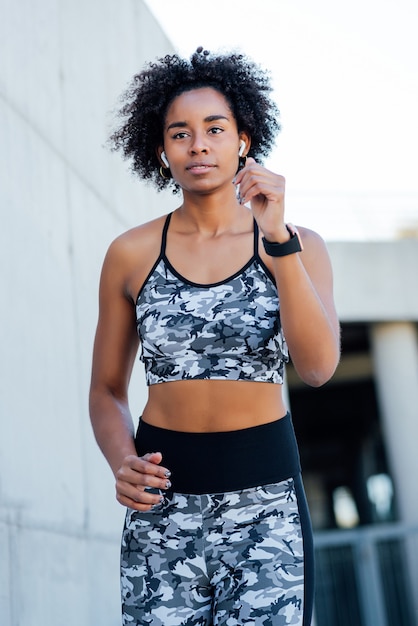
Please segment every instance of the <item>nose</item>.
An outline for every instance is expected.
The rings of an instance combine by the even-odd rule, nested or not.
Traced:
[[[192,154],[207,153],[208,149],[207,144],[203,135],[199,133],[193,136],[193,139],[190,145],[190,150]]]

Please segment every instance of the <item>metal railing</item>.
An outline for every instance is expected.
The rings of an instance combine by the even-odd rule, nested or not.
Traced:
[[[315,622],[317,626],[418,626],[418,526],[413,527],[395,523],[363,527],[351,530],[342,530],[319,532],[315,534],[316,575]]]

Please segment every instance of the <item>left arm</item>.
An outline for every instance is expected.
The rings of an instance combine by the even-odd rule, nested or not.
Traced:
[[[296,370],[303,381],[312,386],[320,386],[330,379],[338,364],[340,353],[340,340],[339,325],[333,298],[333,285],[331,265],[324,241],[315,233],[307,229],[300,229],[304,251],[281,257],[265,257],[266,263],[270,266],[275,277],[280,299],[280,309],[281,321],[291,357]],[[236,176],[236,184],[240,184],[240,192],[244,202],[250,202],[252,211],[262,233],[268,241],[282,243],[288,240],[290,236],[284,223],[284,178],[273,173],[260,166],[252,159],[248,159],[247,166]]]
[[[316,233],[301,228],[301,236],[304,246],[303,252],[277,258],[270,257],[280,299],[280,312],[283,329],[295,369],[304,382],[313,386],[320,386],[330,379],[338,364],[340,353],[340,343],[339,324],[333,299],[333,285],[331,265],[324,242]]]

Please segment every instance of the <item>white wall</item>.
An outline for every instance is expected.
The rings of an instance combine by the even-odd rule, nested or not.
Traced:
[[[132,75],[142,67],[144,62],[172,51],[172,47],[142,1],[82,0],[0,0],[0,212],[0,271],[1,275],[0,376],[0,625],[5,626],[112,626],[119,623],[118,554],[123,511],[114,499],[113,478],[93,439],[87,408],[92,343],[97,315],[97,288],[102,259],[110,241],[123,230],[167,210],[165,199],[133,179],[126,163],[103,147],[117,100]],[[141,375],[134,378],[133,409],[138,415],[145,394]]]

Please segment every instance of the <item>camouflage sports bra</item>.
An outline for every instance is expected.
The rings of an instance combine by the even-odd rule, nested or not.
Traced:
[[[186,279],[173,268],[165,254],[167,233],[171,217],[169,213],[164,226],[160,254],[138,294],[136,305],[137,330],[141,341],[140,358],[145,366],[147,385],[186,379],[204,379],[235,380],[283,383],[284,362],[288,362],[288,351],[281,327],[278,294],[272,275],[261,259],[258,252],[258,226],[254,220],[254,254],[244,267],[229,278],[213,284],[197,284]]]

